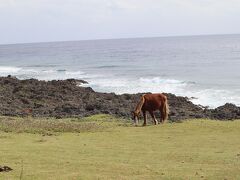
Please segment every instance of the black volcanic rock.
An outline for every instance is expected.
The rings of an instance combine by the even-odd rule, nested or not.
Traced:
[[[240,107],[238,107],[235,105],[230,103],[226,103],[226,104],[215,109],[211,110],[208,111],[210,111],[209,114],[210,118],[215,119],[225,120],[228,119],[226,120],[236,119],[240,119]]]
[[[9,76],[0,78],[0,114],[5,115],[14,116],[30,114],[33,116],[46,117],[50,116],[59,118],[64,117],[81,117],[101,113],[110,114],[126,118],[131,118],[131,112],[135,107],[140,98],[141,93],[135,94],[129,94],[117,95],[113,93],[103,93],[95,92],[91,87],[82,87],[78,85],[88,82],[81,80],[70,79],[64,80],[42,81],[34,79],[22,80]],[[215,109],[205,109],[197,105],[194,105],[188,98],[174,95],[175,94],[165,93],[168,98],[170,109],[169,119],[172,121],[176,121],[184,119],[193,118],[231,119],[240,119],[240,108],[232,104],[226,104]],[[160,116],[158,112],[156,116]]]
[[[0,166],[0,172],[8,172],[14,170],[8,166]]]

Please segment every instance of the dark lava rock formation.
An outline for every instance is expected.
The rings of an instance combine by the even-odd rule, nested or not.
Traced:
[[[32,116],[39,117],[55,117],[59,118],[66,117],[80,117],[92,115],[100,113],[110,114],[129,119],[131,116],[131,112],[135,107],[139,99],[142,94],[129,94],[117,95],[113,93],[101,93],[93,91],[90,87],[82,87],[77,85],[88,82],[85,81],[72,79],[64,80],[42,81],[34,79],[22,80],[9,76],[0,78],[0,114],[3,115],[14,116],[31,114]],[[170,111],[169,120],[174,121],[190,118],[197,118],[228,119],[240,119],[240,108],[232,104],[226,104],[215,109],[208,109],[194,104],[186,97],[175,96],[174,94],[166,94],[169,101]]]
[[[7,166],[0,166],[0,172],[8,172],[13,170],[13,169]]]

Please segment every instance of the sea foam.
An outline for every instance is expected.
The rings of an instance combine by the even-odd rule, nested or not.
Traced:
[[[7,74],[16,73],[20,71],[22,69],[18,67],[6,66],[0,66],[0,74],[2,75],[3,74]]]

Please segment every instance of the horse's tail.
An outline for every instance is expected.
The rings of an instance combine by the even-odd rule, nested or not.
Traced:
[[[145,101],[145,97],[144,96],[146,95],[142,95],[141,99],[137,105],[135,109],[135,112],[139,113],[140,112]]]
[[[169,111],[169,107],[167,98],[166,97],[163,105],[163,121],[166,121],[168,118]]]

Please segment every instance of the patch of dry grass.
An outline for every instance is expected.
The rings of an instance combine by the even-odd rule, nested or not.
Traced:
[[[102,131],[114,125],[113,122],[116,122],[116,118],[115,120],[114,117],[106,115],[96,115],[89,117],[80,119],[76,118],[57,119],[53,118],[34,118],[28,117],[24,118],[18,117],[3,117],[5,116],[0,117],[0,131],[6,132],[23,133],[30,133],[37,134],[35,133],[41,134],[50,135],[58,133],[70,132],[72,133],[91,132],[95,132]],[[118,122],[120,124],[121,124],[119,120]]]

